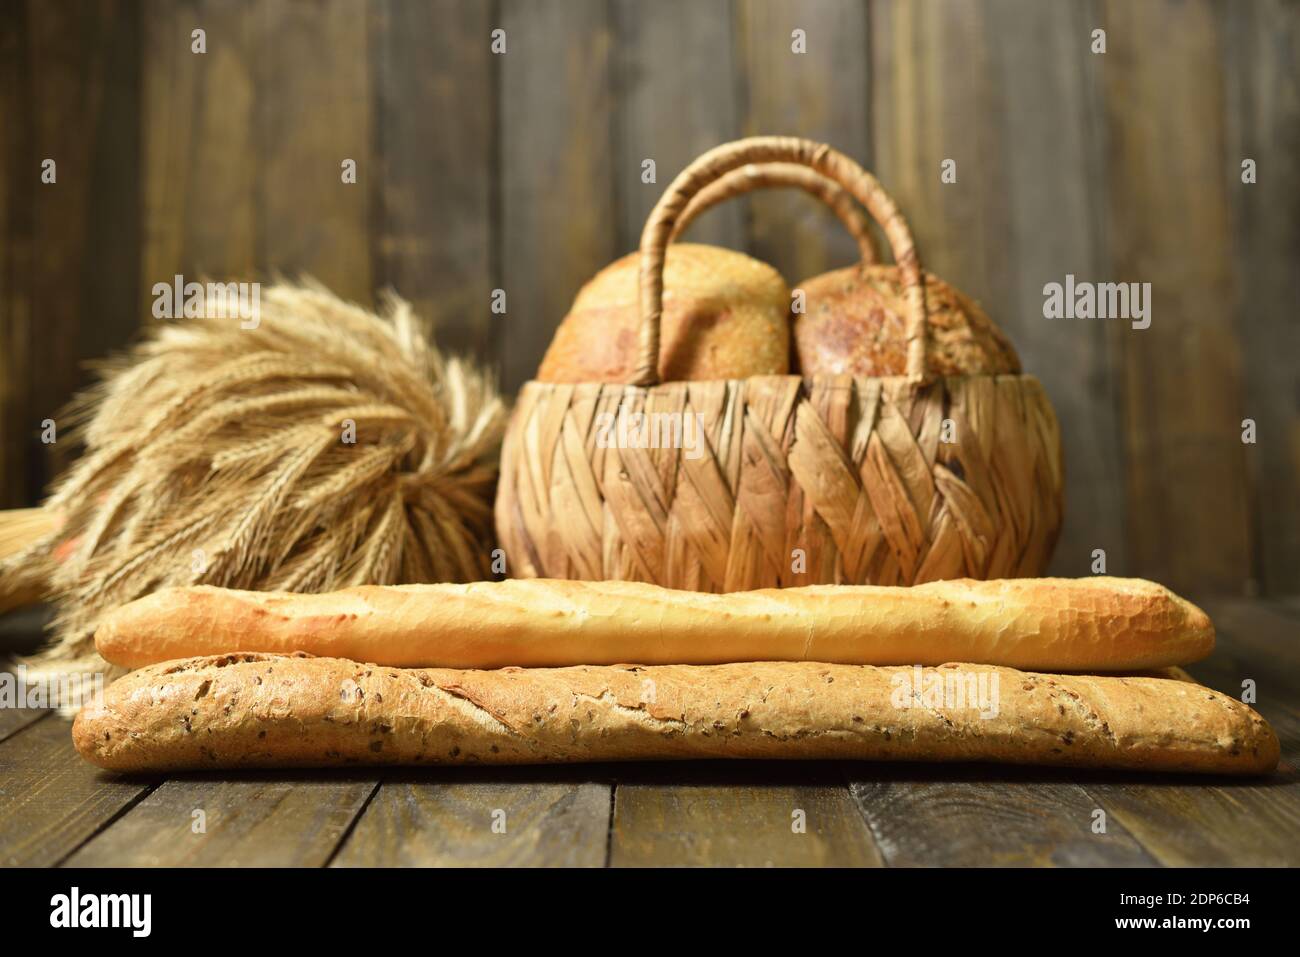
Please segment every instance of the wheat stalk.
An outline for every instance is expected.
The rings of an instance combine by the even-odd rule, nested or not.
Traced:
[[[262,292],[260,321],[255,329],[241,328],[238,319],[194,318],[158,325],[125,357],[102,364],[100,383],[73,402],[71,412],[87,451],[55,485],[46,508],[0,522],[0,585],[39,573],[57,602],[54,643],[28,666],[40,671],[100,671],[107,666],[93,651],[93,630],[107,610],[161,586],[202,583],[252,589],[326,590],[347,584],[483,578],[489,573],[492,489],[506,410],[490,379],[465,361],[441,357],[405,302],[389,296],[380,316],[343,301],[318,286],[278,285]],[[25,546],[6,558],[3,548],[10,532]],[[343,440],[344,424],[355,430],[355,444]],[[56,530],[49,521],[56,509],[63,522]]]

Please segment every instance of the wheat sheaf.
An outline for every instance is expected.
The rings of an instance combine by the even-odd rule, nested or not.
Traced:
[[[442,357],[430,343],[428,328],[400,298],[388,297],[379,316],[343,301],[317,285],[279,285],[263,290],[257,327],[227,318],[189,318],[158,325],[127,356],[105,364],[101,382],[76,400],[72,413],[86,451],[56,485],[45,507],[61,518],[61,527],[6,563],[10,573],[41,574],[57,605],[52,646],[28,664],[38,671],[65,673],[106,669],[93,647],[93,631],[107,610],[164,586],[202,584],[261,590],[320,591],[362,584],[476,580],[490,575],[491,509],[505,409],[492,381],[465,361]]]

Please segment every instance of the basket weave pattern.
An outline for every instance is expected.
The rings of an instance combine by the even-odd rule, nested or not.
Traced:
[[[1060,448],[1056,420],[1038,381],[1031,376],[953,377],[918,387],[904,379],[800,378],[787,376],[724,382],[671,383],[647,389],[595,384],[561,385],[530,383],[524,388],[509,432],[496,508],[512,576],[647,581],[670,587],[713,592],[820,583],[909,584],[956,577],[993,578],[1039,575],[1044,569],[1061,522]],[[598,448],[596,415],[681,410],[703,416],[703,455],[690,460],[681,449]],[[944,418],[953,419],[955,442],[940,441]]]
[[[874,177],[831,148],[801,140],[757,138],[721,147],[700,158],[671,184],[649,219],[642,238],[640,359],[634,385],[527,383],[522,389],[504,441],[496,508],[497,529],[511,576],[646,581],[669,587],[710,592],[828,583],[912,584],[939,579],[1035,576],[1043,573],[1062,524],[1061,441],[1056,416],[1037,378],[1025,375],[936,377],[926,371],[926,313],[921,271],[906,223]],[[844,186],[882,225],[899,268],[909,321],[907,375],[875,378],[770,376],[724,381],[656,382],[664,248],[694,197],[749,162],[797,162]],[[694,443],[607,442],[601,424],[638,416],[642,422],[662,415],[701,424],[702,437]]]

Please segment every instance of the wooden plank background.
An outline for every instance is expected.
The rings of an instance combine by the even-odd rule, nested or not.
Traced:
[[[1300,170],[1300,6],[1292,0],[1002,0],[935,2],[607,0],[198,0],[148,5],[122,0],[13,0],[0,14],[0,506],[31,505],[72,448],[41,445],[38,429],[86,379],[84,362],[126,344],[149,315],[149,288],[173,275],[260,279],[308,274],[365,304],[390,285],[437,319],[442,343],[497,368],[508,391],[529,377],[579,284],[608,261],[634,248],[642,220],[665,183],[696,153],[739,134],[782,133],[821,137],[873,167],[910,217],[926,265],[982,302],[1044,382],[1061,418],[1068,474],[1067,523],[1053,565],[1057,574],[1089,574],[1093,548],[1105,548],[1109,573],[1152,576],[1186,592],[1300,593]],[[765,195],[712,211],[692,234],[769,260],[793,282],[853,260],[839,225],[802,195]],[[1043,285],[1069,273],[1086,280],[1153,283],[1153,326],[1042,319]],[[39,183],[42,159],[58,162],[57,184]],[[1244,158],[1258,163],[1258,183],[1240,182]],[[506,291],[507,315],[492,315],[490,294]],[[193,29],[206,30],[207,53],[190,52]],[[1257,445],[1240,441],[1244,418],[1256,421]],[[657,184],[641,182],[642,160],[655,159]],[[340,181],[343,160],[356,160],[357,184]],[[956,160],[957,182],[940,182],[940,163]],[[1106,30],[1106,53],[1091,52],[1093,29]],[[506,53],[491,52],[490,33],[505,30]],[[804,30],[808,52],[791,52],[793,30]]]

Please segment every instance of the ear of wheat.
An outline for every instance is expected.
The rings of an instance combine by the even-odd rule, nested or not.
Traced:
[[[342,301],[321,287],[281,285],[263,291],[257,328],[242,328],[237,318],[190,318],[157,326],[128,356],[105,364],[101,383],[75,401],[72,413],[87,447],[83,456],[57,483],[44,513],[61,515],[62,526],[3,563],[11,579],[39,571],[57,602],[54,644],[28,666],[40,671],[98,671],[107,667],[93,649],[93,631],[105,611],[160,587],[199,583],[250,589],[316,591],[367,583],[475,580],[489,575],[492,497],[505,408],[489,378],[463,361],[440,357],[406,303],[389,296],[379,316]]]

